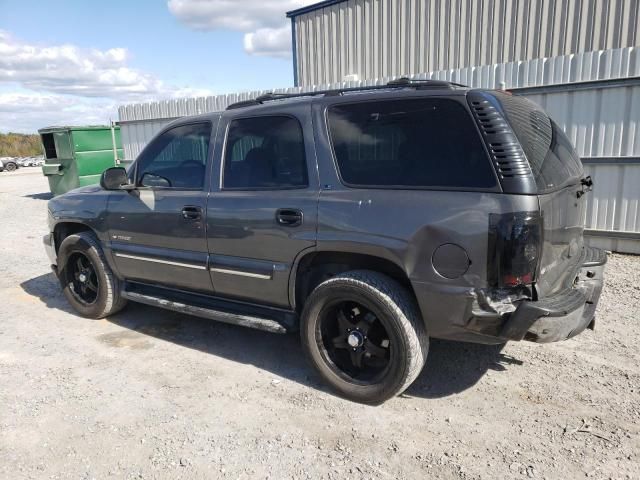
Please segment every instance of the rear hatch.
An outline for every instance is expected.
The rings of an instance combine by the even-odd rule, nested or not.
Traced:
[[[590,186],[590,179],[585,179],[583,167],[579,157],[570,141],[562,130],[538,105],[524,98],[500,93],[493,93],[503,107],[503,113],[523,149],[535,180],[543,226],[543,244],[536,283],[536,292],[540,298],[544,298],[567,288],[571,287],[581,262],[581,257],[583,250],[583,235],[586,206],[586,193]]]

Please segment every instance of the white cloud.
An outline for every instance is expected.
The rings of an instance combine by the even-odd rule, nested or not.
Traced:
[[[5,31],[0,31],[0,82],[12,82],[33,90],[77,95],[89,97],[103,97],[116,96],[120,98],[145,96],[166,93],[162,82],[150,75],[127,66],[128,52],[123,48],[114,48],[106,50],[90,49],[83,49],[73,45],[41,46],[20,42]]]
[[[191,29],[208,31],[219,29],[226,29],[244,32],[244,48],[248,54],[279,57],[289,57],[291,53],[291,37],[290,22],[285,16],[285,12],[318,2],[315,0],[182,0],[168,0],[169,11],[181,22]]]
[[[116,102],[104,99],[86,98],[80,98],[66,95],[46,94],[27,92],[11,93],[0,93],[0,131],[7,131],[27,133],[34,133],[37,129],[52,125],[95,124],[106,124],[110,119],[117,120],[117,113]]]
[[[128,50],[122,48],[112,48],[104,50],[82,48],[70,44],[47,46],[33,45],[14,38],[9,32],[0,29],[0,131],[32,131],[50,124],[73,124],[106,123],[110,118],[117,119],[116,105],[120,104],[186,96],[203,96],[213,94],[208,89],[182,88],[167,85],[152,75],[130,67]]]
[[[228,29],[246,32],[266,27],[279,27],[286,21],[285,14],[286,12],[315,2],[308,0],[178,0],[168,0],[169,11],[183,23],[193,29],[202,30]]]
[[[291,31],[289,25],[281,28],[262,28],[250,33],[245,34],[244,39],[244,48],[247,53],[255,55],[288,58],[291,54]]]

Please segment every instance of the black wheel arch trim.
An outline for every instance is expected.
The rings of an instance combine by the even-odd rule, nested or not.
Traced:
[[[380,271],[374,267],[361,266],[355,265],[353,269],[369,269],[384,274],[401,281],[402,284],[409,289],[411,295],[416,296],[410,277],[406,274],[406,269],[399,260],[390,252],[381,247],[374,252],[364,253],[358,245],[351,245],[341,244],[339,248],[331,248],[331,245],[321,246],[316,245],[300,251],[292,263],[290,272],[288,289],[289,293],[289,302],[293,310],[296,311],[302,308],[302,304],[298,305],[298,276],[300,267],[303,261],[316,254],[337,255],[349,257],[350,256],[363,260],[367,258],[383,262],[388,265],[393,265],[395,271],[395,275],[390,275],[384,271]],[[401,274],[401,278],[394,278]]]

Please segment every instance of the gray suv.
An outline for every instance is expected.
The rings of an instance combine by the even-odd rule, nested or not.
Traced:
[[[323,379],[346,398],[376,405],[407,389],[425,365],[430,337],[498,345],[512,339],[545,342],[564,340],[594,326],[594,314],[602,286],[606,253],[583,244],[586,195],[592,187],[572,146],[560,128],[536,104],[504,92],[477,90],[446,82],[401,80],[384,86],[289,95],[271,94],[229,106],[224,112],[182,118],[169,124],[148,144],[128,171],[115,167],[104,172],[100,185],[80,188],[49,201],[49,234],[43,239],[66,298],[81,315],[95,319],[115,314],[130,300],[216,320],[282,333],[299,330],[308,358]]]

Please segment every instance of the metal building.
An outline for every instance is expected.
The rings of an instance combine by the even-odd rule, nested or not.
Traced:
[[[593,51],[613,49],[640,45],[640,0],[328,0],[286,13],[291,18],[293,42],[294,84],[302,86],[330,83],[351,79],[359,80],[502,63]]]

